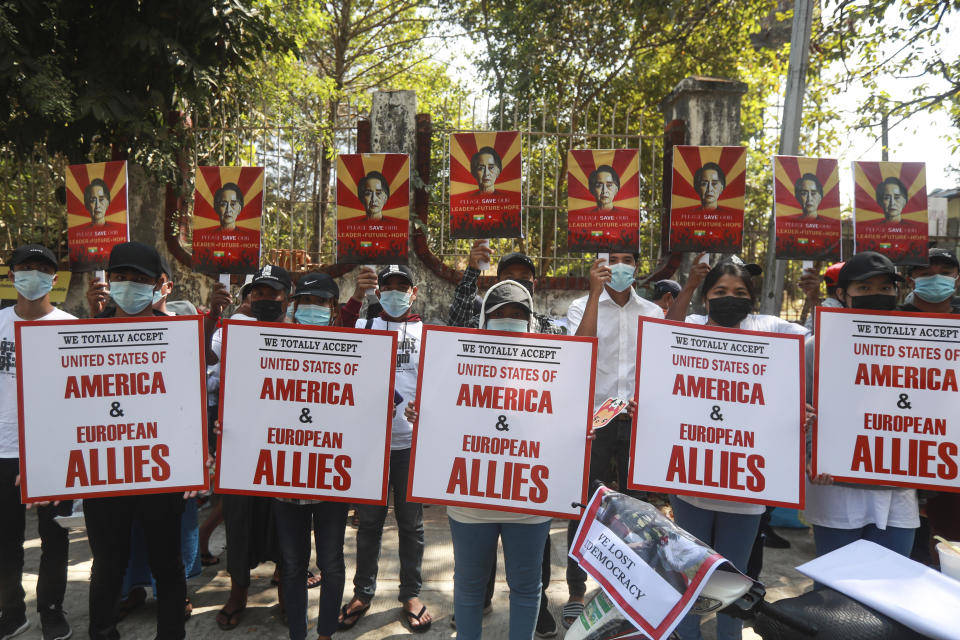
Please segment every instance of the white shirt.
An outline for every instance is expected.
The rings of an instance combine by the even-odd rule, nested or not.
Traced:
[[[208,366],[207,371],[207,380],[208,406],[212,406],[218,403],[218,393],[220,385],[220,375],[222,340],[222,328],[217,328],[213,334],[211,341],[211,349],[216,355],[218,359],[217,363]],[[237,320],[255,321],[256,318],[240,313],[235,313],[228,319]]]
[[[856,487],[841,485],[814,485],[807,480],[804,515],[807,521],[815,525],[841,529],[858,529],[873,523],[878,529],[885,530],[888,526],[902,528],[916,528],[920,526],[917,493],[913,488],[888,488]]]
[[[22,320],[15,312],[15,307],[11,306],[0,310],[0,458],[19,458],[19,428],[16,367],[16,356],[14,323]],[[55,307],[51,312],[37,320],[72,320],[76,317]]]
[[[638,325],[638,317],[643,316],[657,318],[664,318],[663,310],[655,304],[642,298],[631,288],[629,300],[622,307],[612,299],[605,288],[598,300],[597,335],[598,343],[594,403],[594,409],[598,408],[605,400],[612,397],[629,400],[634,396]],[[570,335],[575,334],[582,320],[588,296],[573,300],[567,312]]]

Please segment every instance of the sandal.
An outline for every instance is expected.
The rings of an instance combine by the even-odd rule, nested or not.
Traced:
[[[416,614],[406,609],[402,609],[405,616],[403,620],[412,633],[423,633],[430,629],[432,624],[432,620],[421,622],[421,618],[427,612],[427,608],[424,604],[418,614]],[[414,625],[412,620],[416,620],[418,624]]]
[[[572,624],[576,621],[583,612],[585,607],[583,602],[568,601],[561,609],[561,624],[565,629],[569,629]]]
[[[201,565],[205,567],[216,565],[220,562],[220,558],[214,555],[209,552],[200,552]]]
[[[225,606],[218,612],[216,621],[218,626],[221,630],[228,631],[236,628],[239,624],[239,614],[243,612],[246,608],[246,604],[240,607],[231,611],[226,608]]]
[[[355,626],[370,608],[370,603],[365,603],[355,598],[349,603],[341,608],[341,615],[338,624],[338,630],[348,630]],[[362,606],[351,612],[348,612],[350,605],[354,602],[359,602]],[[349,623],[348,619],[353,619]]]
[[[308,590],[321,586],[321,577],[316,576],[311,572],[307,570],[306,587]]]
[[[186,621],[192,616],[193,606],[189,598],[185,598],[184,619]]]

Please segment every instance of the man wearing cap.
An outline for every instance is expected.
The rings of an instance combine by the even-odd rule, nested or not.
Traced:
[[[823,275],[822,279],[826,287],[827,296],[823,299],[820,298],[820,275],[813,269],[806,269],[798,281],[798,287],[804,292],[806,299],[805,306],[809,307],[810,313],[804,326],[811,333],[815,333],[815,307],[820,306],[831,308],[840,308],[844,305],[836,298],[836,291],[839,273],[843,266],[844,262],[838,262],[827,268]]]
[[[479,323],[479,315],[474,310],[478,289],[477,284],[480,273],[480,264],[489,262],[492,251],[483,240],[475,240],[468,258],[468,265],[459,284],[455,290],[454,297],[448,313],[447,324],[451,326],[477,328]],[[518,252],[505,254],[499,261],[497,267],[497,281],[514,280],[526,287],[530,293],[534,294],[536,269],[532,260],[525,254]],[[536,332],[550,334],[561,335],[566,333],[564,327],[557,325],[550,317],[534,312]]]
[[[185,637],[184,624],[184,607],[186,600],[186,584],[180,546],[180,530],[185,498],[192,497],[193,493],[187,495],[174,493],[88,498],[83,503],[87,534],[93,557],[89,601],[89,635],[92,640],[114,640],[120,636],[116,626],[115,609],[129,555],[131,526],[137,520],[143,528],[150,569],[156,580],[158,593],[157,638],[177,640]],[[116,305],[98,314],[98,318],[149,317],[163,314],[153,309],[154,294],[160,287],[162,268],[159,254],[153,247],[137,242],[127,242],[115,246],[111,252],[107,270],[109,285],[108,294]]]
[[[673,280],[666,279],[658,281],[654,284],[652,301],[666,314],[681,290],[680,284]]]
[[[17,292],[17,304],[0,310],[0,612],[0,638],[11,638],[29,628],[22,584],[25,530],[25,508],[20,499],[18,409],[14,323],[18,321],[49,320],[71,320],[76,318],[50,304],[50,292],[56,280],[57,260],[52,251],[42,245],[26,245],[18,248],[11,254],[9,276]],[[41,540],[41,554],[37,586],[37,608],[40,615],[44,640],[66,639],[73,631],[63,614],[62,607],[67,579],[68,533],[53,520],[60,510],[70,514],[72,501],[58,506],[45,505],[38,508],[38,530]]]
[[[907,283],[912,285],[913,290],[908,303],[901,306],[901,310],[906,311],[932,313],[960,314],[960,303],[955,298],[960,267],[957,257],[947,249],[934,247],[929,249],[927,265],[913,266],[908,267]]]
[[[398,337],[395,390],[402,397],[394,402],[409,402],[415,398],[423,323],[419,315],[410,311],[418,293],[411,270],[406,265],[388,265],[377,274],[369,267],[361,268],[354,293],[341,310],[340,326],[396,332]],[[389,481],[393,488],[394,512],[398,525],[400,572],[400,588],[398,599],[403,605],[403,620],[415,633],[424,632],[431,627],[432,618],[419,598],[422,585],[421,569],[424,547],[423,506],[406,500],[413,425],[397,410],[392,423]],[[387,514],[387,506],[355,505],[358,518],[356,568],[353,599],[341,609],[340,629],[350,629],[366,613],[375,594],[383,527]],[[378,285],[378,297],[383,310],[379,316],[368,320],[359,320],[360,309],[367,291]]]

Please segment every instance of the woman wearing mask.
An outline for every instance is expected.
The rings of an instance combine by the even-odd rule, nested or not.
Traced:
[[[758,265],[745,264],[735,257],[722,261],[712,268],[700,262],[698,255],[697,262],[691,269],[688,279],[667,315],[668,319],[709,326],[717,326],[775,333],[806,334],[806,328],[773,316],[752,313],[757,299],[752,278],[760,273]],[[689,496],[671,496],[671,503],[677,524],[717,551],[744,573],[747,569],[747,564],[765,507],[761,505]],[[742,623],[739,619],[720,614],[717,619],[717,640],[740,640],[742,633]],[[677,628],[677,633],[682,640],[701,640],[700,616],[688,615]],[[698,285],[707,310],[707,315],[684,315]]]
[[[344,539],[348,503],[284,498],[276,498],[274,512],[281,555],[280,576],[280,592],[287,616],[290,640],[305,640],[307,627],[307,585],[304,580],[310,559],[310,532],[314,532],[318,568],[321,572],[319,606],[317,625],[318,640],[328,640],[337,628],[339,609],[345,582]],[[299,278],[292,298],[294,324],[309,326],[330,326],[336,321],[339,290],[332,278],[324,273],[308,273]]]
[[[486,587],[497,550],[498,538],[502,541],[506,576],[510,591],[509,640],[529,640],[533,637],[539,609],[542,556],[550,525],[550,517],[481,509],[450,506],[447,510],[454,550],[455,565],[454,582],[454,608],[458,640],[476,640],[482,637],[482,616]],[[532,299],[527,290],[515,281],[504,280],[491,287],[484,298],[479,325],[484,329],[522,333],[532,332]],[[405,409],[408,420],[415,423],[418,417],[412,403]]]

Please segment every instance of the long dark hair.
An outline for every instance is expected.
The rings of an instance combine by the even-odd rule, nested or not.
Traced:
[[[741,279],[750,296],[751,303],[756,305],[756,292],[754,286],[752,274],[742,265],[727,261],[723,261],[714,266],[705,278],[701,286],[701,298],[706,302],[706,294],[717,282],[723,275],[731,275]]]

